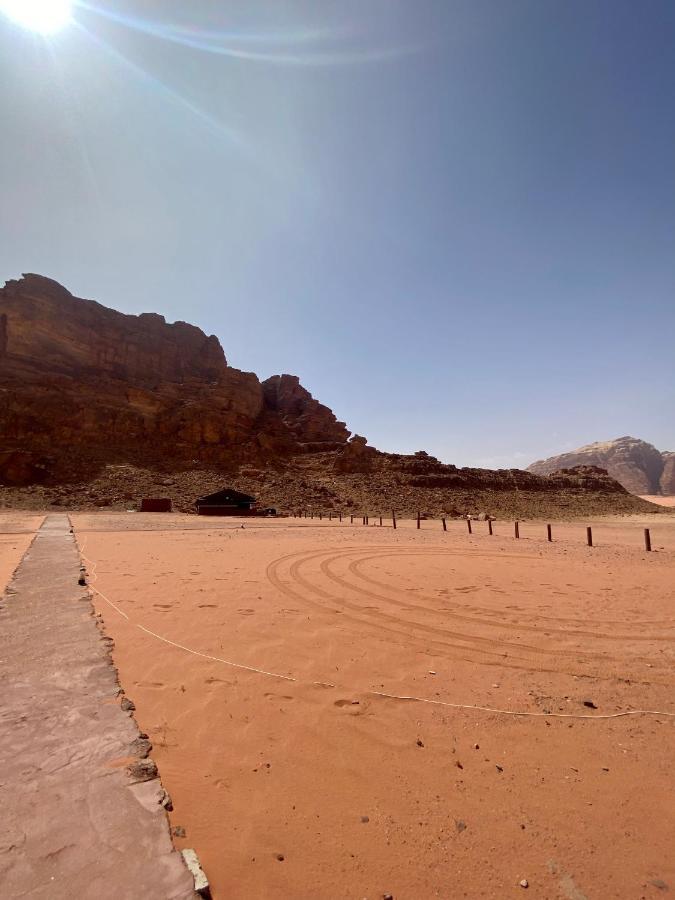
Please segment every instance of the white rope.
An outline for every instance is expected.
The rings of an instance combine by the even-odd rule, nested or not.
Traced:
[[[518,711],[456,703],[413,696],[391,694],[371,690],[366,693],[390,699],[418,702],[443,706],[447,707],[522,717],[564,718],[581,719],[611,719],[628,716],[639,715],[655,715],[675,718],[675,713],[652,710],[632,710],[609,714],[600,714],[596,715],[567,713],[555,713]]]
[[[97,564],[84,555],[84,550],[86,543],[86,537],[81,547],[78,546],[82,560],[91,564],[90,567],[91,571],[90,576],[90,588],[123,617],[129,621],[129,616],[114,603],[104,594],[101,591],[94,587],[93,582],[97,580],[98,577],[96,572]],[[77,545],[77,538],[75,538],[76,543]]]
[[[583,720],[605,720],[631,716],[648,715],[675,718],[675,713],[656,710],[631,710],[608,714],[596,714],[555,713],[520,711],[444,701],[410,695],[399,695],[373,690],[367,690],[362,693],[387,699],[436,705],[450,708],[518,717],[561,718]],[[89,584],[92,590],[135,627],[162,642],[196,656],[261,675],[291,682],[298,683],[296,678],[247,665],[204,653],[173,641],[152,631],[144,626],[130,621],[129,616],[92,584]],[[84,555],[86,540],[79,549],[82,559],[91,564],[91,581],[97,580],[96,563]],[[316,685],[335,687],[333,683],[312,682]]]
[[[185,651],[191,654],[207,659],[223,663],[230,666],[275,678],[293,682],[297,681],[293,677],[271,672],[254,667],[238,663],[218,657],[206,654],[202,652],[177,643],[154,632],[140,624],[132,623],[139,629],[165,643]]]

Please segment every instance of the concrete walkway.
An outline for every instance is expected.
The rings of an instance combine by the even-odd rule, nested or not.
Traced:
[[[171,842],[160,782],[139,770],[145,766],[151,776],[154,766],[144,759],[135,778],[130,777],[126,765],[148,754],[148,744],[141,739],[134,720],[120,708],[115,670],[109,657],[109,642],[98,632],[87,590],[77,585],[80,561],[66,515],[49,515],[24,558],[0,605],[0,811],[0,896],[4,898],[61,898],[186,900],[195,896],[192,878]]]

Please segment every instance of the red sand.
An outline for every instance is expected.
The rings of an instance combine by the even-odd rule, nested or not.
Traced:
[[[635,708],[675,712],[675,519],[664,516],[594,523],[595,548],[586,548],[583,525],[554,525],[554,544],[544,542],[544,525],[525,523],[516,542],[509,523],[497,523],[491,539],[480,522],[470,538],[464,523],[451,523],[445,535],[437,521],[391,529],[291,520],[272,522],[205,522],[187,516],[73,515],[83,553],[97,564],[95,586],[129,618],[125,619],[98,595],[95,601],[116,644],[114,655],[122,684],[136,704],[139,724],[150,736],[164,785],[174,798],[173,826],[186,830],[176,845],[196,847],[217,898],[350,898],[515,897],[524,893],[518,882],[526,878],[532,897],[574,900],[652,897],[675,885],[673,790],[674,719],[658,715],[603,719],[523,717],[386,698],[375,692],[520,711],[599,716]],[[194,651],[296,679],[288,681],[228,665],[167,644],[138,626]],[[642,551],[642,528],[649,523],[655,553]]]
[[[18,565],[33,539],[45,516],[1,511],[0,516],[0,595],[4,591]]]
[[[675,496],[648,495],[644,495],[641,499],[643,499],[653,503],[667,507],[675,507]]]

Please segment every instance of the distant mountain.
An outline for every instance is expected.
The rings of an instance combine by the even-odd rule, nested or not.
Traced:
[[[610,476],[617,480],[630,492],[637,495],[675,495],[675,452],[660,451],[646,441],[627,436],[609,441],[597,442],[563,454],[535,462],[528,467],[528,471],[541,475],[548,475],[555,471],[580,465],[593,465],[606,469]]]

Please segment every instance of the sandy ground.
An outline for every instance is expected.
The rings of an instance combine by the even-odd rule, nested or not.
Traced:
[[[675,517],[659,516],[593,522],[594,548],[585,547],[585,525],[553,525],[554,543],[545,542],[545,525],[524,522],[517,542],[510,523],[497,523],[493,538],[481,522],[469,537],[465,523],[450,523],[447,535],[438,521],[384,528],[301,520],[238,522],[177,516],[81,514],[72,517],[98,591],[95,602],[115,643],[114,658],[175,806],[171,818],[178,847],[196,847],[217,898],[429,898],[506,898],[524,895],[523,878],[533,898],[653,898],[675,889],[673,794],[675,737],[675,709]],[[461,708],[451,704],[533,713],[530,717]],[[655,715],[600,718],[631,709],[655,710]],[[643,552],[643,528],[648,524],[656,552]]]
[[[650,502],[667,507],[675,508],[675,496],[645,495],[640,498]]]
[[[41,524],[44,519],[44,515],[38,514],[27,514],[16,512],[0,511],[0,595],[4,591],[25,552],[28,548]]]

